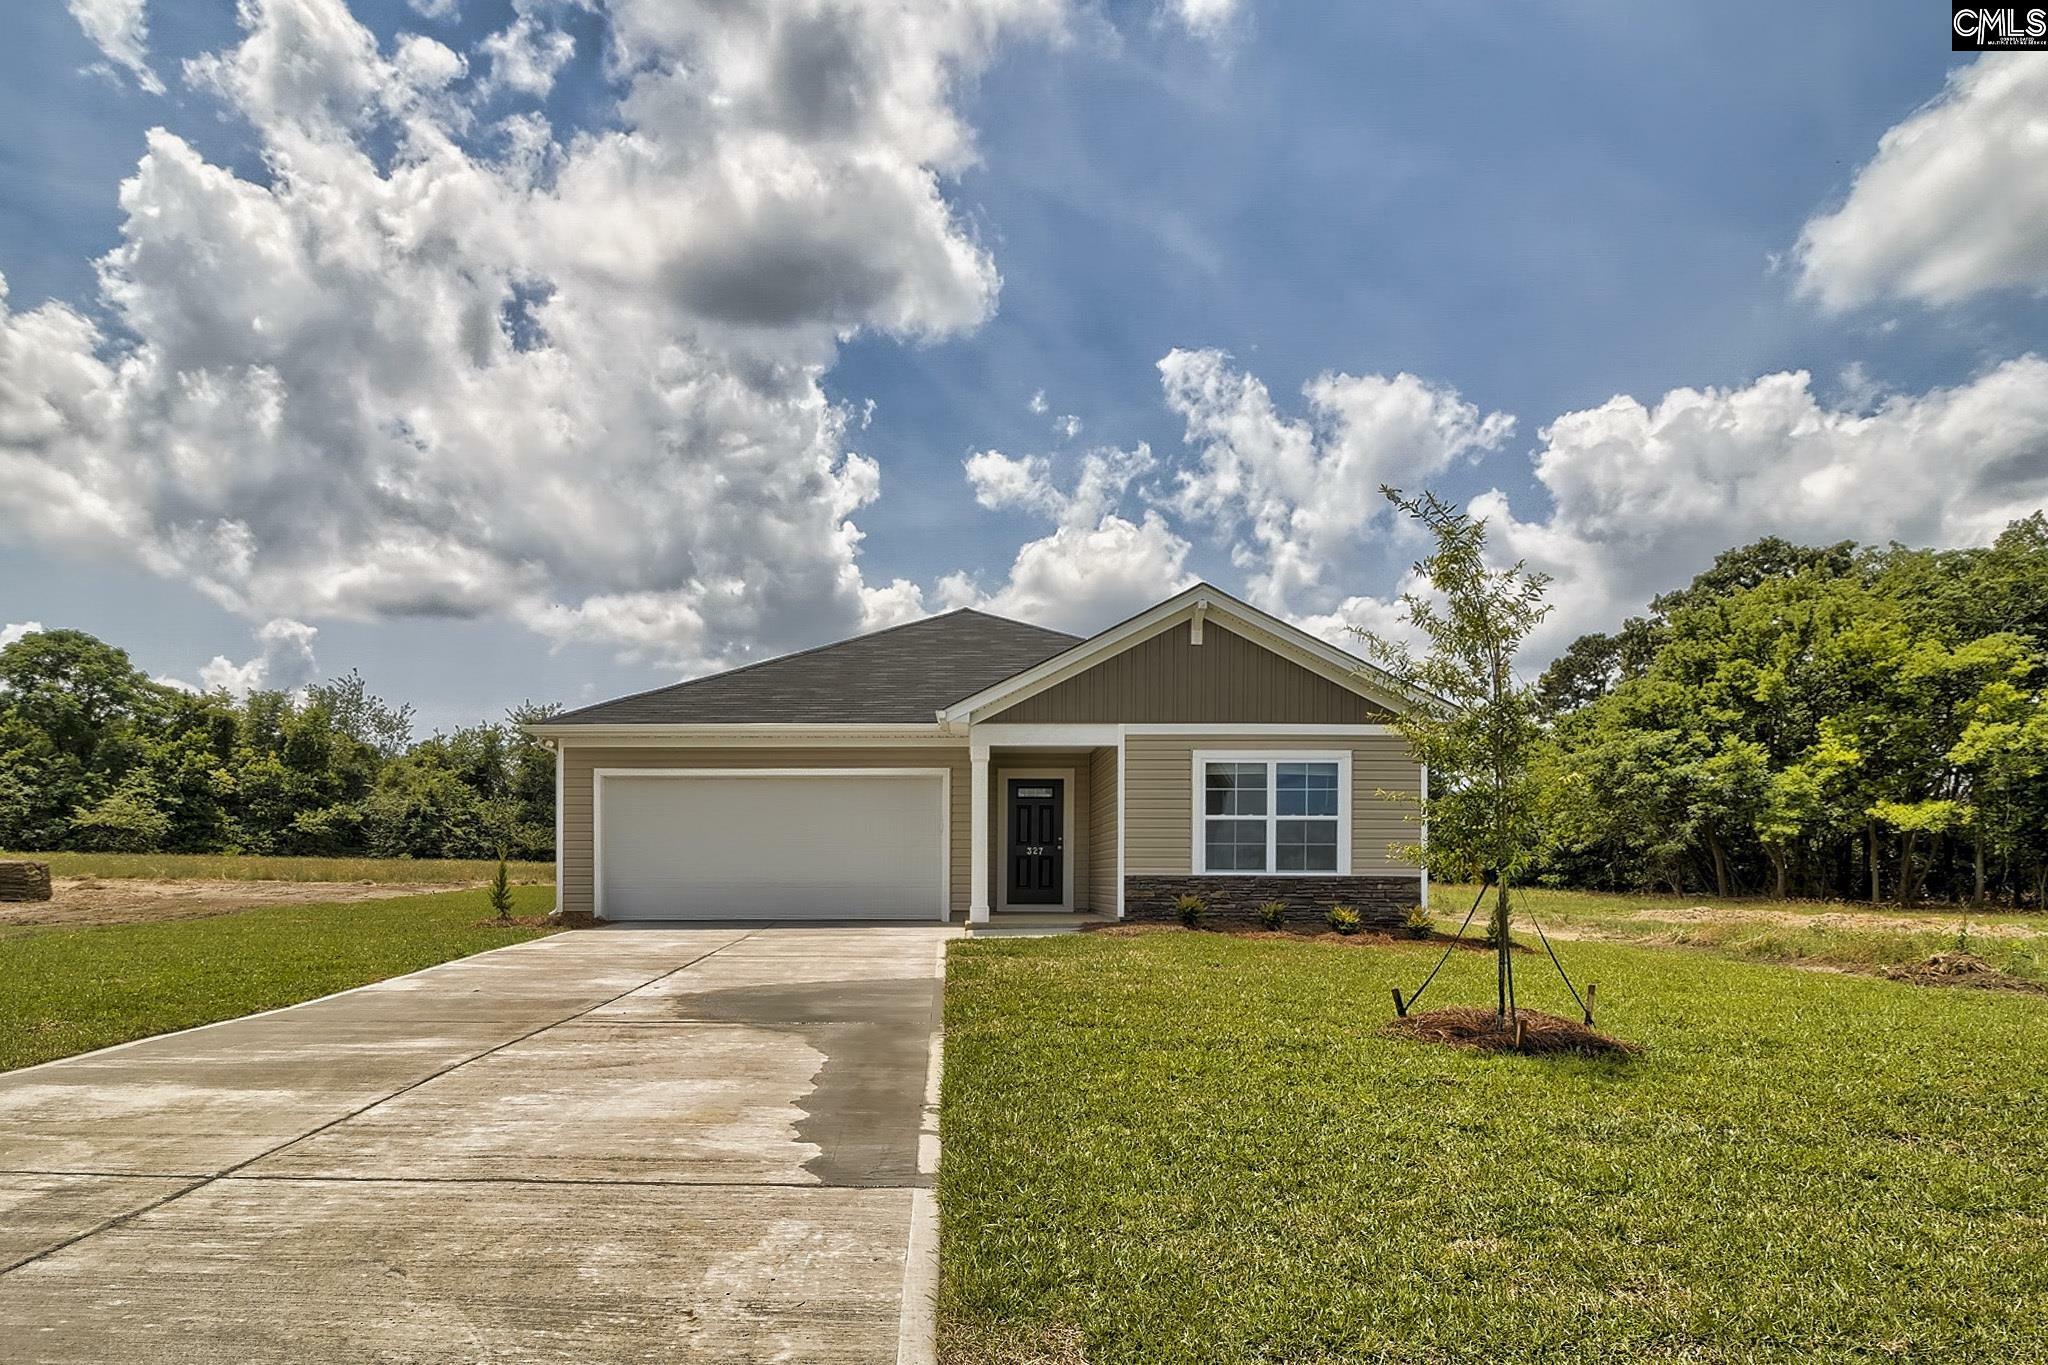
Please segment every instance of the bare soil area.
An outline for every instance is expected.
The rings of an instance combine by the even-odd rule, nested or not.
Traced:
[[[397,898],[466,889],[463,883],[438,882],[400,883],[61,877],[53,879],[51,900],[40,902],[0,903],[0,926],[70,926],[138,923],[206,917],[283,904],[324,904]]]
[[[1956,951],[1935,954],[1922,963],[1878,968],[1877,974],[1893,980],[1905,981],[1916,985],[2016,991],[2029,994],[2048,994],[2048,985],[2012,976],[1973,954]]]
[[[1488,1008],[1457,1006],[1427,1011],[1389,1021],[1382,1031],[1390,1035],[1490,1052],[1517,1052],[1535,1055],[1568,1053],[1597,1056],[1627,1056],[1641,1052],[1639,1046],[1600,1032],[1584,1024],[1539,1011],[1524,1009],[1517,1013],[1517,1027],[1512,1027]]]
[[[1966,908],[1919,914],[1831,911],[1806,913],[1732,905],[1724,907],[1697,905],[1684,908],[1653,907],[1634,911],[1629,917],[1636,921],[1695,924],[1777,925],[1894,933],[1951,932],[1967,921],[1972,937],[2030,938],[2043,936],[2040,930],[2023,923],[1972,920]]]

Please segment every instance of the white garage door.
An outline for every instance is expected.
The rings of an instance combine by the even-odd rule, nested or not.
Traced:
[[[854,772],[747,772],[602,773],[597,777],[597,913],[607,920],[802,918],[813,919],[936,919],[947,913],[945,780],[942,773],[923,770],[861,770]]]

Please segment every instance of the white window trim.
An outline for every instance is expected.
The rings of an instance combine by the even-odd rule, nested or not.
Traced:
[[[943,923],[951,918],[951,769],[939,767],[675,768],[608,767],[592,769],[592,912],[595,919],[604,921],[603,803],[606,778],[794,778],[817,779],[862,778],[938,778],[939,807],[939,862],[937,919]]]
[[[1074,876],[1075,768],[1011,768],[996,769],[993,798],[1002,821],[1001,866],[996,876],[997,910],[1041,913],[1075,911]],[[1031,904],[1013,907],[1009,901],[1008,873],[1010,864],[1012,825],[1008,809],[1008,785],[1011,779],[1026,780],[1062,780],[1062,898],[1058,905]]]
[[[1350,750],[1299,750],[1211,749],[1193,751],[1191,775],[1191,840],[1190,865],[1195,876],[1308,878],[1352,875],[1352,754]],[[1271,765],[1284,762],[1322,762],[1338,766],[1337,866],[1334,871],[1281,871],[1271,865],[1277,861],[1275,823],[1281,817],[1278,813],[1277,787]],[[1268,764],[1267,859],[1267,870],[1209,869],[1206,863],[1205,818],[1206,765],[1213,762],[1260,763]]]

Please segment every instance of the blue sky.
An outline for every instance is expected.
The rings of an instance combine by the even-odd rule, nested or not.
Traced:
[[[2042,500],[2048,445],[2040,388],[2048,246],[2043,56],[1957,57],[1923,3],[1824,5],[1788,34],[1776,5],[1441,6],[1060,4],[933,5],[917,42],[847,19],[804,48],[816,3],[763,4],[745,24],[672,33],[656,7],[464,1],[450,18],[365,0],[266,0],[241,21],[226,0],[77,0],[71,8],[145,25],[135,51],[165,89],[151,94],[60,5],[23,7],[0,59],[0,258],[17,342],[0,346],[0,508],[76,503],[76,517],[10,512],[0,533],[0,622],[80,626],[125,646],[155,675],[244,686],[359,669],[434,726],[485,716],[524,696],[577,702],[964,602],[1088,629],[1202,575],[1339,639],[1346,623],[1383,627],[1413,545],[1356,491],[1389,476],[1479,501],[1511,552],[1559,576],[1553,647],[1694,573],[1714,549],[1762,534],[1970,544]],[[505,115],[538,115],[557,159],[433,248],[410,226],[373,245],[343,243],[386,192],[339,156],[360,152],[422,223],[434,167],[501,164]],[[63,390],[49,330],[24,323],[47,304],[99,323],[97,339],[61,343],[105,361],[155,345],[150,374]],[[329,286],[328,250],[394,286],[394,306],[337,343],[331,306],[289,302]],[[311,266],[298,272],[219,201],[278,193],[280,155],[320,188],[279,215]],[[255,433],[179,407],[199,376],[283,419]],[[429,35],[463,71],[388,99],[405,34]],[[505,341],[462,353],[455,322],[479,277],[492,282]],[[155,125],[177,135],[183,166],[120,202]],[[747,204],[796,166],[822,181],[765,218]],[[318,91],[272,79],[293,51],[335,55]],[[606,138],[662,145],[633,178],[601,155]],[[531,51],[572,54],[537,77],[509,66],[513,30]],[[208,81],[182,63],[240,49],[242,76]],[[753,53],[824,52],[740,85]],[[94,263],[124,241],[141,243],[104,293]],[[28,439],[4,405],[63,416]],[[544,384],[515,368],[558,357]],[[372,47],[333,37],[352,18]]]

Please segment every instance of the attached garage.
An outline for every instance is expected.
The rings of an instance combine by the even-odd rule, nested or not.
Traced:
[[[609,921],[764,919],[943,919],[948,912],[949,777],[944,768],[682,769],[598,769],[594,775],[595,913]]]

